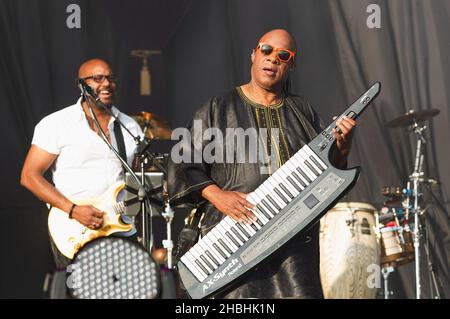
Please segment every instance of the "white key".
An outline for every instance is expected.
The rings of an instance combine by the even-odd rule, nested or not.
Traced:
[[[302,154],[303,158],[307,159],[310,164],[316,171],[319,175],[321,174],[323,170],[320,168],[310,159],[309,154],[307,154],[304,150],[300,150],[301,154]]]
[[[234,244],[228,237],[226,234],[226,231],[230,230],[229,229],[229,225],[221,222],[218,226],[221,231],[223,234],[221,237],[222,241],[226,244],[233,253],[237,251],[239,247]],[[226,228],[227,226],[228,228]]]
[[[199,261],[201,265],[207,269],[210,273],[213,273],[214,271],[215,270],[208,266],[208,264],[203,261],[203,260],[199,257],[203,255],[203,253],[198,251],[197,248],[196,244],[195,246],[192,247],[191,250],[190,250],[194,258]]]
[[[217,255],[214,248],[213,247],[211,242],[205,237],[200,240],[199,240],[198,244],[203,245],[203,246],[205,253],[204,255],[208,257],[213,263],[216,267],[219,267],[222,262],[224,261],[223,257]],[[212,256],[219,264],[220,265],[216,265],[216,264],[206,253],[207,250]]]
[[[188,267],[191,272],[201,281],[203,281],[206,277],[207,279],[207,274],[205,274],[203,270],[199,268],[197,264],[193,261],[195,261],[195,259],[190,251],[188,251],[183,257],[185,256],[185,265],[189,264],[192,267]]]
[[[224,248],[222,244],[220,244],[219,240],[220,239],[216,237],[215,234],[211,233],[213,232],[211,230],[208,234],[208,235],[211,234],[209,239],[218,246],[221,252],[226,255],[227,258],[231,256],[231,254]],[[227,247],[230,249],[231,251],[231,247]],[[223,239],[221,240],[225,242]],[[213,248],[215,249],[214,246]]]
[[[322,166],[322,170],[326,170],[328,167],[322,160],[321,158],[314,153],[308,145],[305,145],[303,148],[307,154],[314,157],[318,163]]]

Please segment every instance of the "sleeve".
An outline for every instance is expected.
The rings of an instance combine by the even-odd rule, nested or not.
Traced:
[[[58,140],[59,133],[57,133],[58,129],[58,123],[53,116],[47,116],[40,121],[36,126],[34,130],[34,136],[33,134],[32,144],[37,146],[42,149],[52,154],[59,155],[61,150],[61,146]]]
[[[203,150],[209,140],[203,138],[203,131],[211,127],[212,119],[212,110],[214,106],[214,97],[195,114],[191,123],[184,129],[175,133],[181,139],[172,149],[171,156],[169,157],[168,172],[168,189],[171,203],[174,205],[185,204],[187,203],[197,205],[203,203],[205,200],[201,195],[202,190],[207,186],[215,183],[209,175],[210,169],[210,165],[203,160]]]

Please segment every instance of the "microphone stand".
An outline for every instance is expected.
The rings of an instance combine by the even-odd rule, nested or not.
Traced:
[[[145,156],[144,153],[152,156],[150,158],[154,159],[153,155],[146,151],[148,145],[144,147],[140,145],[147,143],[145,140],[141,143],[140,136],[134,136],[118,118],[113,114],[111,110],[102,103],[97,100],[98,104],[107,111],[108,114],[114,117],[118,122],[134,140],[137,146],[144,151],[140,153],[141,161],[141,181],[137,176],[125,160],[120,155],[109,141],[102,129],[94,112],[89,97],[96,99],[92,89],[83,82],[79,82],[79,87],[88,107],[90,114],[93,119],[94,123],[99,131],[103,140],[119,160],[125,169],[135,180],[139,186],[138,193],[138,199],[141,203],[142,231],[142,244],[144,248],[151,252],[152,241],[147,242],[147,230],[146,207],[147,204],[150,209],[150,213],[152,216],[152,208],[150,204],[150,200],[148,197],[145,186],[144,163],[142,159]]]

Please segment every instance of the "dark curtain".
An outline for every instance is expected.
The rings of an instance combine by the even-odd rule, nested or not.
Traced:
[[[382,82],[382,93],[360,119],[349,164],[362,166],[362,174],[356,186],[344,200],[370,203],[379,209],[383,203],[381,188],[386,185],[406,187],[408,176],[412,173],[416,138],[407,128],[387,129],[386,123],[412,109],[418,111],[436,108],[440,110],[440,115],[427,123],[424,167],[427,177],[440,181],[439,186],[423,187],[424,201],[428,208],[424,215],[428,230],[430,250],[438,276],[440,288],[444,290],[446,298],[450,296],[450,229],[448,212],[450,207],[450,169],[446,161],[450,155],[448,138],[450,134],[449,122],[450,98],[447,88],[450,78],[450,44],[448,37],[450,14],[450,0],[422,1],[418,0],[374,1],[335,0],[325,1],[306,0],[298,1],[195,1],[177,33],[169,44],[167,56],[169,90],[177,93],[170,96],[171,118],[178,125],[184,125],[193,113],[209,96],[220,93],[248,81],[250,74],[250,54],[260,36],[271,28],[284,28],[290,31],[296,39],[299,51],[297,67],[292,76],[292,91],[308,97],[327,124],[376,81]],[[398,268],[389,278],[396,298],[413,298],[415,294],[414,262]],[[381,28],[369,29],[365,23],[370,14],[366,11],[369,4],[378,4],[381,10]],[[422,248],[421,271],[423,297],[430,298],[430,281],[425,252]]]

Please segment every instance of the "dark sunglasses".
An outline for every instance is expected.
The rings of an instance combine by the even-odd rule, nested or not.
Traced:
[[[263,43],[259,43],[256,49],[260,49],[261,53],[265,55],[269,55],[273,52],[275,52],[279,60],[286,63],[288,62],[295,57],[295,53],[287,49],[274,48],[274,47],[268,44]]]
[[[116,82],[117,80],[115,75],[111,74],[109,75],[98,74],[87,77],[82,78],[85,80],[92,79],[97,83],[101,83],[106,79],[108,79],[109,82]]]

